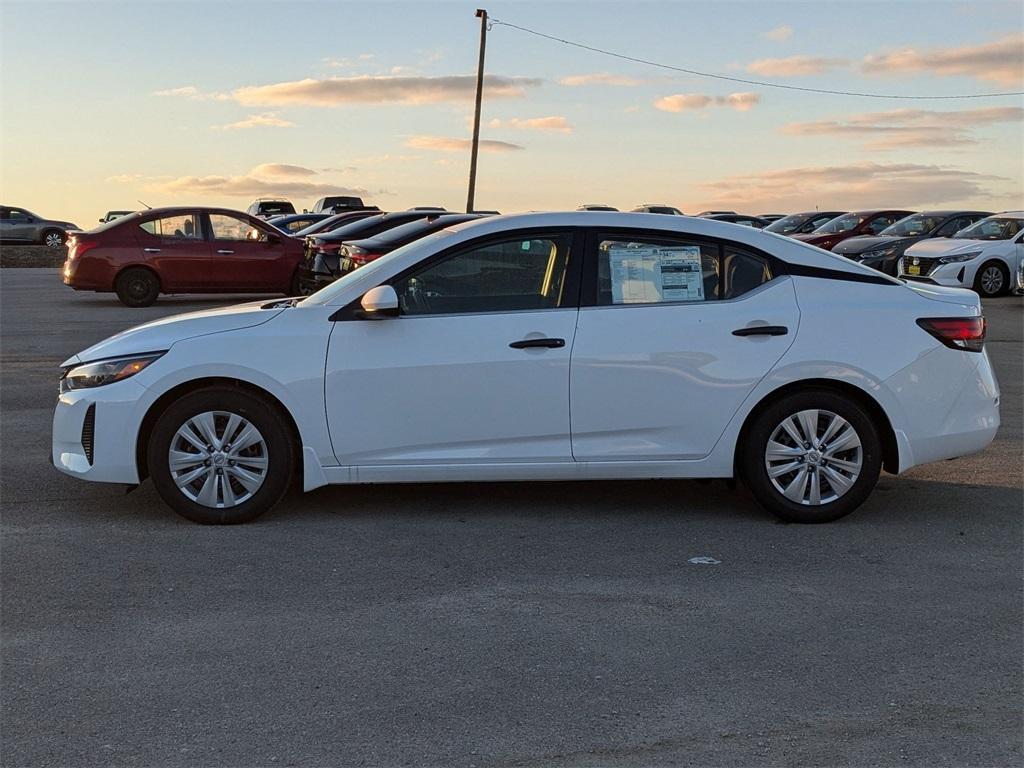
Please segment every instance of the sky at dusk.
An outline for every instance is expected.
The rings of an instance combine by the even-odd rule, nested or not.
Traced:
[[[3,202],[90,228],[106,210],[195,203],[244,209],[256,196],[284,196],[301,209],[327,193],[355,193],[386,210],[437,204],[456,210],[465,206],[479,25],[472,2],[312,2],[4,2],[0,2],[0,185]],[[650,201],[674,205],[689,213],[714,207],[760,213],[877,207],[1024,209],[1024,97],[947,100],[891,100],[808,93],[703,78],[616,59],[496,25],[489,32],[476,206],[504,211],[570,209],[588,201],[627,208]],[[485,5],[493,18],[628,56],[745,79],[815,88],[927,96],[1024,91],[1024,5],[1016,2],[577,2],[504,2]]]

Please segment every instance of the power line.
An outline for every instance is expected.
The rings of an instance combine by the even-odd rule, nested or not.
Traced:
[[[883,94],[807,87],[746,79],[674,66],[614,52],[547,34],[536,30],[491,18],[489,23],[507,27],[562,44],[623,60],[700,77],[727,81],[763,87],[811,93],[881,99],[912,100],[956,100],[1020,96],[1024,95],[1024,91],[927,96],[921,95]]]

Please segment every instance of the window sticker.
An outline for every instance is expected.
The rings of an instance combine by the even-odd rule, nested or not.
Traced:
[[[700,246],[675,246],[671,247],[614,245],[608,249],[613,304],[672,302],[704,300],[704,287]]]

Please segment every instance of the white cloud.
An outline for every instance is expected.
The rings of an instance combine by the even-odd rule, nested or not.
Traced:
[[[641,85],[646,81],[632,77],[607,73],[593,73],[591,74],[575,75],[563,77],[558,81],[561,85],[573,87],[593,85],[605,85],[630,87]]]
[[[255,167],[246,174],[239,176],[223,176],[219,175],[178,177],[153,185],[154,189],[172,195],[184,195],[204,197],[222,197],[245,198],[273,195],[304,197],[332,194],[347,194],[365,196],[369,194],[366,189],[345,187],[318,180],[316,171],[298,166],[275,163],[265,163]]]
[[[194,86],[184,86],[173,88],[155,91],[153,95],[164,97],[176,97],[204,101],[212,100],[223,101],[228,100],[232,97],[227,94],[215,92],[204,92]]]
[[[762,37],[777,42],[782,42],[787,40],[793,35],[793,28],[787,25],[780,25],[762,34]]]

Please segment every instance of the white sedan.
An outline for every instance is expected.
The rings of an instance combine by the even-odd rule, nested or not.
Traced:
[[[1006,212],[982,219],[958,232],[951,238],[935,238],[921,241],[909,247],[897,265],[899,278],[933,284],[972,288],[984,298],[1024,289],[1024,212]]]
[[[308,298],[246,304],[159,320],[115,335],[65,361],[53,426],[52,461],[59,470],[85,480],[135,485],[149,476],[170,508],[202,524],[249,522],[279,501],[295,473],[307,491],[328,484],[403,482],[741,477],[762,507],[789,521],[824,522],[850,513],[866,499],[880,474],[979,451],[992,440],[999,424],[999,391],[983,344],[985,326],[978,297],[970,291],[903,283],[835,255],[784,237],[705,219],[630,213],[583,212],[493,217],[435,233],[363,267]]]

